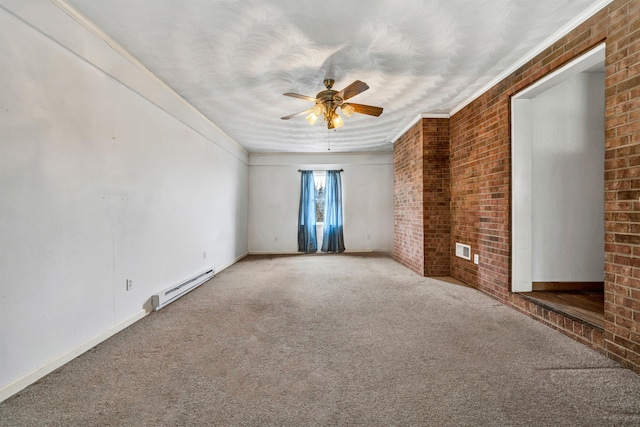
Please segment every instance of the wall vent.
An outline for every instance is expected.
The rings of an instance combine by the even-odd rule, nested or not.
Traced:
[[[469,245],[462,244],[460,243],[456,243],[456,256],[459,257],[469,260],[471,259],[471,249]]]
[[[170,287],[152,296],[151,300],[154,312],[174,301],[202,284],[214,276],[214,270],[210,269],[184,281],[184,282]]]

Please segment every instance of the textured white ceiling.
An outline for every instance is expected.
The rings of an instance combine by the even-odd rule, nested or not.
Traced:
[[[156,75],[249,152],[326,152],[329,135],[332,151],[363,151],[392,150],[392,140],[421,114],[449,113],[459,107],[485,86],[586,10],[600,5],[602,0],[329,0],[320,2],[284,0],[68,0],[69,4],[103,30]],[[313,96],[323,88],[322,81],[326,78],[336,79],[334,89],[339,90],[357,79],[367,82],[371,89],[352,98],[353,102],[384,107],[384,113],[378,118],[358,114],[346,119],[344,127],[330,132],[321,122],[311,127],[302,116],[284,122],[280,117],[310,108],[313,103],[281,95],[287,91]]]

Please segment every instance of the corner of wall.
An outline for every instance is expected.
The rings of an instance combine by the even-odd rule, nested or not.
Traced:
[[[394,242],[394,258],[414,271],[424,276],[446,276],[450,274],[451,239],[450,234],[451,223],[450,216],[449,118],[423,118],[398,139],[394,147],[394,205],[395,213]]]

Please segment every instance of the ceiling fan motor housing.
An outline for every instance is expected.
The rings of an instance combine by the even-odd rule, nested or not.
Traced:
[[[343,103],[343,99],[336,95],[340,92],[332,89],[334,83],[334,79],[325,79],[323,82],[326,88],[326,90],[319,92],[316,96],[317,101],[315,105],[319,105],[323,106],[323,121],[329,123],[334,115],[337,108]]]

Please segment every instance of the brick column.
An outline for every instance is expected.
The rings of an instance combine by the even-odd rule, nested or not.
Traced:
[[[423,195],[423,160],[422,137],[422,123],[419,122],[397,140],[394,147],[394,259],[419,274],[424,276],[424,245],[423,224],[424,220]]]
[[[428,118],[422,120],[423,141],[423,196],[424,234],[424,276],[450,276],[451,236],[450,185],[449,148],[450,143],[449,126],[449,119],[432,119]]]
[[[450,189],[449,156],[449,119],[422,119],[408,131],[394,144],[394,258],[422,276],[449,276],[451,248],[450,235],[451,221],[449,201]]]

